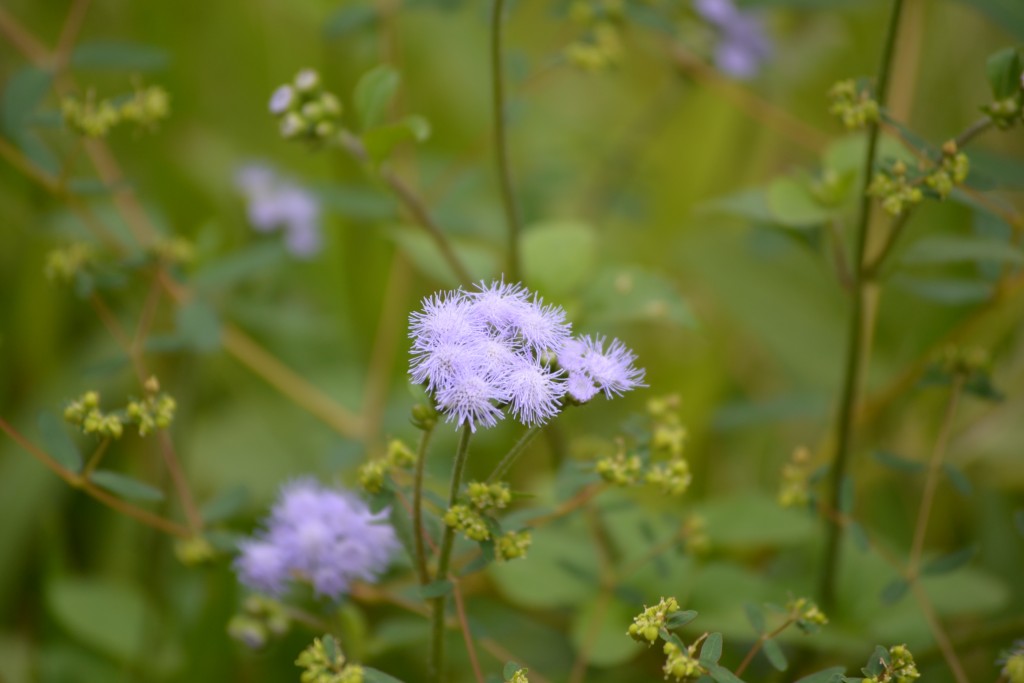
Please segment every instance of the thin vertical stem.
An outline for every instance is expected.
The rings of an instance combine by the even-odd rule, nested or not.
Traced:
[[[412,514],[415,552],[416,566],[420,584],[424,585],[429,582],[425,544],[424,529],[422,513],[422,499],[425,464],[430,439],[433,432],[433,426],[422,430],[417,453],[417,458],[414,478]]]
[[[849,457],[853,447],[854,427],[859,399],[859,387],[866,348],[865,321],[865,293],[871,279],[866,278],[864,259],[871,218],[872,200],[867,191],[874,169],[880,129],[879,122],[874,122],[868,126],[868,142],[863,171],[859,217],[856,233],[852,286],[852,302],[848,333],[847,352],[838,420],[836,451],[830,474],[830,504],[833,509],[839,509],[839,499]],[[895,45],[899,29],[903,0],[893,0],[876,86],[876,97],[881,107],[885,104]],[[833,605],[842,528],[829,522],[821,579],[821,600],[825,610]]]
[[[518,457],[540,431],[542,427],[534,426],[524,433],[503,458],[489,476],[486,482],[493,482],[497,481],[507,473]]]
[[[508,275],[511,281],[517,281],[520,276],[520,268],[519,235],[521,231],[521,220],[512,185],[511,173],[508,154],[502,37],[502,28],[504,5],[504,0],[494,0],[491,19],[491,55],[492,101],[494,121],[494,139],[496,158],[501,194],[508,230]]]
[[[443,683],[445,613],[446,596],[442,595],[432,600],[432,639],[431,660],[429,669],[431,680],[435,683]],[[468,456],[468,445],[472,432],[468,423],[462,429],[453,465],[448,503],[449,507],[455,505],[460,488],[463,474]],[[435,581],[443,580],[447,577],[455,536],[454,528],[446,526],[440,551]]]

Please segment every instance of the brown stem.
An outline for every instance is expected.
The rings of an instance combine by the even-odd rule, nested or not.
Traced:
[[[91,0],[74,0],[69,10],[59,37],[53,60],[55,69],[59,71],[65,70],[69,63],[71,54],[84,22]]]
[[[760,634],[758,640],[753,644],[740,664],[734,672],[737,677],[741,676],[756,655],[760,650],[765,642],[776,637],[795,622],[794,617],[790,617],[778,627],[769,634]]]
[[[49,51],[46,46],[39,41],[4,9],[0,6],[0,34],[4,35],[16,49],[32,62],[43,66],[49,58]]]
[[[467,652],[474,675],[475,679],[478,683],[484,683],[484,678],[480,666],[470,630],[461,591],[458,582],[454,582],[452,590],[456,609],[456,614],[459,625],[466,647]]]
[[[82,479],[88,480],[91,474],[100,463],[111,442],[111,438],[106,436],[90,457],[80,475]]]
[[[177,495],[182,504],[186,518],[193,533],[197,535],[201,532],[203,525],[202,517],[192,495],[191,490],[176,453],[170,436],[165,428],[158,431],[158,442],[163,459],[170,475]]]

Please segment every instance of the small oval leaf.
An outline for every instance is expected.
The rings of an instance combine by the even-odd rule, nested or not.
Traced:
[[[88,480],[103,489],[123,499],[142,502],[158,502],[164,500],[164,493],[159,489],[151,485],[122,474],[107,470],[98,470],[91,473]]]

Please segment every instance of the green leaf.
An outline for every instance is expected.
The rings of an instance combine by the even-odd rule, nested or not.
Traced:
[[[165,69],[170,63],[169,53],[159,48],[135,43],[98,41],[80,43],[74,50],[71,57],[71,66],[77,69],[100,70],[118,70],[134,72],[149,72]]]
[[[43,448],[66,469],[76,473],[81,470],[83,459],[76,445],[66,431],[66,426],[63,420],[50,411],[43,411],[38,415],[37,423]]]
[[[994,292],[992,284],[983,280],[958,278],[922,278],[899,275],[892,278],[892,283],[899,288],[914,294],[923,299],[946,305],[965,305],[981,302],[990,299]]]
[[[604,325],[617,323],[643,321],[657,321],[688,328],[696,327],[696,321],[688,305],[679,294],[674,284],[662,276],[639,267],[628,267],[608,268],[598,273],[584,294],[584,305],[594,325]]]
[[[906,579],[898,577],[892,580],[884,586],[880,596],[881,601],[887,605],[892,605],[899,601],[906,593],[909,588],[909,584]]]
[[[90,474],[89,480],[97,486],[126,500],[142,502],[158,502],[164,499],[164,493],[159,489],[151,485],[122,474],[107,470],[96,470]]]
[[[619,599],[598,596],[575,608],[570,634],[571,639],[577,652],[588,649],[588,665],[604,668],[618,666],[636,657],[639,653],[634,641],[627,637],[624,626],[630,623],[634,610],[632,606]]]
[[[762,223],[770,223],[776,220],[774,213],[769,205],[765,191],[760,188],[751,188],[728,195],[716,198],[704,203],[697,208],[702,212],[729,215]]]
[[[400,81],[400,75],[395,69],[385,64],[381,64],[371,69],[364,74],[357,83],[353,95],[354,106],[363,130],[367,130],[377,124],[383,114],[386,107],[397,91]]]
[[[221,334],[221,328],[219,319],[216,313],[210,305],[199,299],[193,299],[177,310],[176,315],[177,331],[190,347],[199,352],[207,352],[215,350],[220,346]]]
[[[524,278],[542,292],[555,296],[564,296],[581,288],[592,275],[597,262],[597,238],[591,226],[584,223],[572,221],[550,221],[526,227],[520,237],[520,243]]]
[[[208,524],[227,520],[237,516],[245,510],[250,498],[248,489],[244,486],[238,485],[230,488],[211,499],[201,507],[200,513],[203,520]]]
[[[287,261],[287,253],[280,243],[273,242],[259,242],[233,252],[226,256],[217,259],[201,267],[192,275],[191,282],[195,287],[206,292],[227,287],[252,277],[266,277],[273,269]]]
[[[759,635],[765,633],[765,623],[763,613],[760,607],[752,603],[744,603],[744,610],[748,620],[755,632]]]
[[[806,182],[789,177],[783,177],[772,182],[767,191],[767,202],[775,222],[787,227],[798,228],[808,228],[817,226],[828,221],[831,216],[831,211],[820,203],[811,192]]]
[[[845,667],[837,666],[813,673],[798,680],[796,683],[842,683],[845,675]]]
[[[157,625],[157,614],[140,589],[134,585],[106,580],[63,577],[51,581],[46,587],[46,603],[56,622],[80,642],[120,661],[130,662],[148,659],[152,653],[152,644],[149,638],[150,629]]]
[[[788,667],[788,662],[781,648],[774,639],[769,639],[764,641],[763,646],[764,653],[772,666],[779,671],[785,671]]]
[[[955,466],[951,463],[945,461],[942,466],[943,470],[953,487],[963,496],[971,496],[973,488],[969,479]]]
[[[907,459],[885,450],[877,450],[872,452],[872,456],[880,463],[894,470],[905,472],[914,473],[923,471],[926,467],[925,463]]]
[[[713,664],[717,664],[722,655],[723,641],[722,634],[718,632],[714,632],[709,635],[702,644],[699,656],[700,663],[707,668]]]
[[[747,551],[767,546],[797,544],[811,539],[817,531],[817,523],[804,512],[780,507],[772,496],[761,494],[722,496],[697,506],[697,511],[706,519],[709,536],[717,546],[743,548]]]
[[[865,529],[859,522],[851,521],[848,526],[848,530],[853,541],[861,552],[867,552],[870,548],[870,540]]]
[[[993,54],[987,59],[986,68],[989,83],[995,100],[1002,100],[1020,92],[1022,67],[1019,50],[1013,46],[1001,50]]]
[[[377,23],[379,16],[378,11],[370,4],[358,4],[340,7],[329,16],[324,25],[324,35],[329,39],[339,39],[347,37],[352,33],[371,26]]]
[[[452,581],[445,579],[441,579],[420,586],[419,591],[420,597],[425,600],[436,598],[448,595],[454,587]]]
[[[51,72],[34,67],[23,67],[14,72],[4,86],[2,101],[2,128],[10,137],[19,138],[29,123],[33,114],[50,90],[54,78]]]
[[[364,683],[403,683],[401,680],[377,669],[363,665],[363,679]]]
[[[379,163],[388,157],[394,148],[403,142],[410,141],[422,142],[430,136],[431,128],[429,122],[421,116],[410,116],[398,123],[371,128],[362,134],[362,141],[372,162]]]
[[[509,661],[504,665],[503,670],[503,678],[507,681],[511,679],[517,671],[521,668],[519,664],[513,661]]]
[[[876,676],[882,673],[891,662],[889,650],[877,644],[873,652],[862,671],[867,677]]]
[[[705,667],[709,669],[709,675],[718,683],[743,683],[742,679],[739,678],[728,669],[717,664],[713,664]]]
[[[688,624],[698,617],[698,612],[691,610],[686,610],[672,613],[666,621],[665,627],[670,630],[677,629],[682,627]]]
[[[931,265],[963,262],[982,261],[1013,264],[1017,265],[1024,264],[1024,251],[1007,241],[955,235],[933,235],[924,238],[910,245],[903,253],[900,258],[901,263],[909,265]]]
[[[953,571],[969,563],[975,555],[977,550],[973,545],[972,546],[941,556],[930,561],[922,567],[921,572],[924,575],[934,575],[946,573]]]

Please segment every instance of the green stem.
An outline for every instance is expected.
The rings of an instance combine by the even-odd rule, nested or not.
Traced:
[[[430,669],[431,680],[437,683],[443,683],[445,612],[446,595],[442,595],[432,600],[432,643]],[[456,504],[468,455],[468,445],[472,432],[468,424],[462,429],[453,465],[448,504],[449,508]],[[455,536],[454,528],[446,526],[440,550],[437,571],[434,578],[439,582],[447,577]]]
[[[959,135],[954,140],[958,149],[961,149],[978,135],[989,129],[994,123],[993,119],[987,116],[983,116],[973,123]]]
[[[91,456],[80,475],[82,479],[88,479],[92,473],[99,464],[103,457],[111,442],[111,438],[107,437],[100,444]]]
[[[413,493],[413,526],[415,545],[416,567],[420,583],[424,585],[429,582],[425,544],[422,511],[422,496],[425,465],[429,441],[433,432],[433,426],[423,429],[420,439],[417,454]]]
[[[520,274],[519,234],[521,230],[521,220],[513,191],[508,153],[505,104],[502,38],[502,24],[504,5],[504,0],[494,0],[491,19],[491,53],[492,101],[494,120],[494,142],[496,150],[496,158],[502,199],[508,230],[508,256],[509,266],[508,275],[511,281],[518,281]]]
[[[839,499],[849,457],[853,444],[853,433],[858,401],[859,385],[866,348],[864,335],[866,279],[864,259],[871,215],[872,200],[867,191],[874,169],[880,129],[880,124],[876,121],[868,127],[868,142],[864,165],[861,192],[861,200],[852,273],[852,304],[848,332],[847,351],[837,429],[836,451],[830,474],[830,504],[833,509],[839,509]],[[842,527],[829,522],[821,578],[821,600],[825,610],[833,605]],[[880,107],[884,107],[902,9],[903,0],[893,0],[891,13],[876,85],[876,94]]]
[[[487,479],[487,482],[491,483],[499,480],[504,476],[514,463],[518,456],[522,453],[532,440],[541,430],[541,426],[535,426],[527,430],[513,446],[494,469]]]

